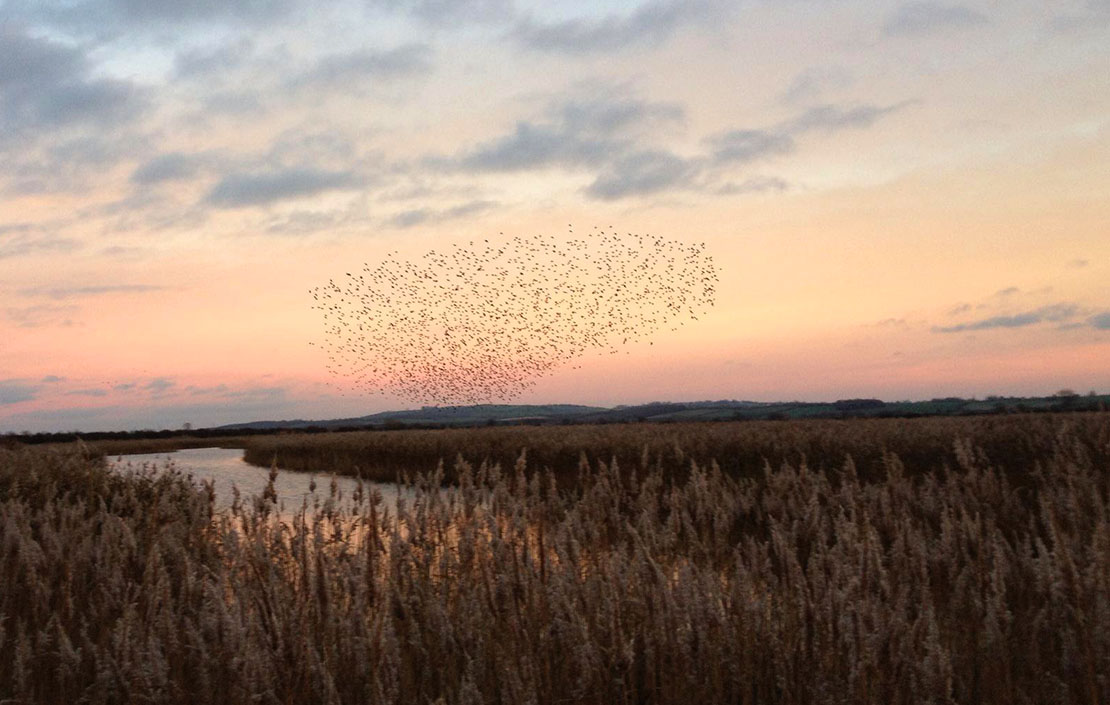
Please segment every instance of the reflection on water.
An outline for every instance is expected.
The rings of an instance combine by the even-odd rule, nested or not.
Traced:
[[[199,448],[151,454],[132,454],[108,458],[110,465],[116,469],[137,468],[144,466],[165,467],[170,464],[177,469],[192,476],[197,481],[214,481],[217,509],[228,509],[234,501],[234,489],[237,488],[244,503],[248,503],[253,496],[261,495],[268,481],[269,469],[245,463],[242,449]],[[332,476],[279,470],[274,485],[282,512],[294,512],[299,510],[304,502],[311,508],[317,499],[321,504],[327,499],[331,490]],[[375,490],[381,493],[385,505],[394,511],[400,494],[396,485],[383,483],[363,482],[365,493]],[[354,478],[335,476],[334,481],[342,499],[349,499],[356,490],[357,482]]]

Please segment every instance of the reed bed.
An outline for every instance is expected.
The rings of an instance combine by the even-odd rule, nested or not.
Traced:
[[[658,423],[530,427],[524,426],[434,430],[407,430],[271,435],[241,439],[248,463],[319,473],[335,473],[386,482],[401,480],[405,474],[444,463],[446,481],[454,482],[453,467],[459,457],[474,466],[484,463],[512,467],[521,453],[527,451],[530,469],[551,469],[562,487],[571,488],[577,480],[576,470],[583,455],[590,464],[617,462],[623,469],[657,467],[675,477],[686,475],[691,459],[706,464],[715,460],[723,473],[735,478],[761,476],[765,464],[805,464],[813,470],[837,470],[850,455],[865,481],[883,477],[885,454],[896,453],[911,475],[957,463],[953,438],[972,438],[997,466],[1020,474],[1050,453],[1061,425],[1075,429],[1074,436],[1098,462],[1109,462],[1106,413],[1077,413],[968,417],[941,417],[917,419],[881,419]]]
[[[996,427],[956,424],[931,465],[911,465],[888,449],[864,471],[851,457],[789,460],[773,455],[758,471],[732,472],[685,449],[681,475],[667,458],[643,453],[628,466],[579,454],[571,468],[536,467],[531,449],[508,464],[458,462],[411,479],[413,498],[391,514],[369,487],[357,491],[352,507],[326,496],[317,512],[279,516],[266,494],[214,514],[211,490],[173,473],[112,474],[99,460],[79,452],[0,450],[0,700],[12,703],[962,703],[1110,703],[1110,417],[1047,417],[998,461],[990,455]],[[888,429],[892,436],[945,432],[935,425]],[[855,421],[839,428],[865,437],[881,427]],[[804,439],[813,425],[780,431]]]

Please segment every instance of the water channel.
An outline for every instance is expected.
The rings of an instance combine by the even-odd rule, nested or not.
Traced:
[[[232,505],[236,487],[246,504],[254,496],[261,495],[268,481],[269,469],[249,464],[243,458],[243,449],[198,448],[148,454],[131,454],[108,457],[109,464],[117,470],[138,469],[144,466],[159,468],[172,467],[193,477],[198,482],[211,480],[214,484],[217,510],[227,509]],[[333,478],[341,498],[350,499],[357,487],[357,480],[350,477],[287,471],[278,469],[275,481],[275,488],[281,513],[292,513],[299,511],[305,501],[311,509],[317,499],[322,503],[328,498]],[[364,482],[364,492],[376,490],[382,494],[384,506],[395,512],[396,503],[402,492],[395,484]]]

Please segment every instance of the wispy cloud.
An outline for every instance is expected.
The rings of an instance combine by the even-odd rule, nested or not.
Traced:
[[[1099,330],[1110,330],[1110,311],[1105,311],[1091,316],[1088,320],[1088,324],[1093,328]]]
[[[234,208],[264,205],[278,201],[314,195],[330,191],[358,188],[364,180],[352,171],[330,171],[307,167],[298,167],[249,173],[235,173],[225,176],[209,191],[206,200],[209,204],[224,208]]]
[[[730,181],[715,189],[714,193],[721,195],[736,195],[783,192],[789,190],[792,186],[786,181],[777,177],[754,176],[738,182]]]
[[[786,104],[795,105],[805,104],[824,99],[827,93],[851,86],[855,80],[848,70],[838,66],[813,66],[804,70],[797,75],[780,97],[781,101]]]
[[[975,321],[948,326],[933,326],[932,331],[938,333],[953,333],[975,331],[1002,328],[1017,328],[1026,327],[1048,322],[1061,323],[1070,321],[1078,316],[1081,312],[1080,306],[1069,303],[1059,303],[1016,314],[993,316]]]
[[[55,326],[68,327],[76,325],[73,315],[79,311],[79,307],[72,305],[60,305],[42,304],[25,307],[10,307],[5,309],[6,318],[20,328],[35,328],[49,326]]]
[[[552,167],[596,167],[626,153],[638,137],[660,126],[680,122],[685,114],[680,106],[674,103],[652,102],[621,95],[598,95],[603,90],[592,86],[582,95],[552,103],[542,119],[519,121],[511,132],[465,150],[449,160],[438,160],[464,170],[478,172],[516,171]]]
[[[81,389],[76,389],[65,392],[66,396],[78,396],[99,398],[108,396],[108,390],[97,388],[83,388]]]
[[[984,25],[988,23],[987,17],[981,13],[963,5],[934,2],[913,2],[901,6],[890,15],[883,26],[883,32],[888,36],[920,36]]]
[[[387,10],[405,12],[432,26],[439,27],[447,27],[475,23],[496,23],[510,21],[517,15],[512,0],[366,0],[368,5]]]
[[[362,50],[325,56],[319,59],[313,67],[293,77],[286,84],[288,89],[327,89],[339,87],[348,91],[361,85],[366,81],[376,79],[410,78],[415,75],[429,72],[431,68],[431,48],[425,44],[409,44],[394,49],[386,50]]]
[[[441,222],[455,219],[488,211],[496,207],[499,203],[489,200],[474,200],[451,208],[441,209],[422,208],[406,210],[390,218],[387,222],[391,226],[399,228],[406,228],[433,222]]]
[[[214,24],[255,26],[268,23],[285,15],[298,4],[295,0],[250,0],[243,2],[223,2],[208,0],[144,0],[138,3],[131,0],[15,0],[7,4],[16,16],[64,29],[101,33],[158,31],[170,26],[177,27]]]
[[[653,194],[689,184],[699,171],[699,165],[695,162],[667,151],[659,150],[643,150],[620,157],[600,173],[586,189],[586,194],[602,200],[614,200],[634,195],[639,196]]]
[[[4,226],[0,226],[0,259],[12,258],[43,253],[69,252],[80,248],[81,244],[75,239],[42,234],[30,234],[30,229],[25,230],[15,229],[6,230]]]
[[[683,26],[720,16],[724,4],[699,0],[662,0],[643,4],[628,13],[550,22],[528,17],[521,20],[514,29],[513,36],[523,45],[533,50],[571,54],[585,54],[615,51],[637,46],[658,44],[670,38]]]
[[[706,140],[711,150],[712,158],[719,163],[743,164],[772,156],[789,153],[797,147],[792,136],[781,131],[760,129],[738,129],[711,137]]]
[[[155,396],[159,396],[164,394],[170,389],[176,386],[176,382],[170,378],[164,377],[159,377],[150,381],[141,388],[150,392]]]
[[[647,102],[618,96],[587,101],[571,101],[551,108],[548,119],[518,122],[513,132],[466,149],[453,158],[433,157],[428,162],[452,169],[473,172],[523,171],[554,167],[592,172],[593,179],[582,191],[591,198],[610,201],[674,191],[698,191],[722,195],[785,190],[788,185],[780,178],[753,175],[739,182],[731,175],[735,169],[796,151],[799,138],[810,133],[832,134],[840,131],[865,129],[911,103],[906,102],[889,105],[858,104],[846,106],[824,105],[810,108],[791,119],[769,127],[736,129],[703,138],[703,152],[685,155],[660,145],[653,130],[664,124],[681,124],[685,113],[678,105]],[[419,210],[404,217],[420,218]]]
[[[911,105],[913,101],[904,101],[895,104],[887,105],[860,104],[851,106],[823,105],[812,107],[781,128],[785,133],[796,134],[817,131],[829,133],[845,130],[857,130],[871,127],[882,118]]]
[[[225,394],[229,391],[229,387],[225,384],[221,384],[209,387],[201,387],[193,385],[189,385],[184,389],[192,396],[197,396],[220,395]]]
[[[196,157],[179,152],[172,152],[157,156],[145,162],[135,169],[131,176],[131,181],[136,184],[145,185],[155,184],[170,181],[177,181],[193,177],[198,172],[199,162]]]
[[[1106,0],[1086,0],[1081,6],[1069,8],[1052,18],[1050,25],[1051,29],[1062,32],[1081,32],[1087,30],[1100,31],[1110,24],[1110,3]]]
[[[12,405],[26,401],[30,401],[36,398],[41,387],[27,383],[26,381],[18,379],[8,379],[6,380],[0,380],[0,406]]]
[[[81,50],[52,39],[25,34],[4,23],[0,28],[0,54],[4,59],[0,64],[0,139],[18,139],[28,129],[40,134],[42,130],[80,122],[108,125],[117,124],[134,113],[140,106],[140,92],[134,85],[121,80],[93,77],[88,60]]]
[[[57,300],[114,294],[125,294],[146,293],[164,290],[168,287],[158,285],[136,284],[75,286],[65,287],[42,287],[18,290],[20,295],[28,297],[46,297]]]

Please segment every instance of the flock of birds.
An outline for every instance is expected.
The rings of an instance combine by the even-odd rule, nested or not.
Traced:
[[[713,306],[718,275],[704,244],[692,245],[647,235],[620,234],[611,228],[596,228],[584,235],[521,237],[493,244],[488,240],[444,253],[429,251],[416,261],[403,261],[392,255],[375,267],[368,266],[311,291],[315,308],[323,312],[325,334],[320,346],[327,354],[327,367],[341,388],[391,395],[414,402],[457,405],[509,400],[523,393],[540,378],[596,349],[612,354],[659,331],[676,329]]]

